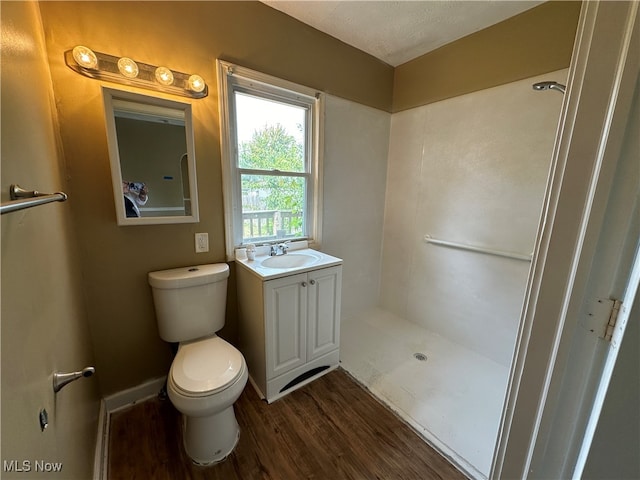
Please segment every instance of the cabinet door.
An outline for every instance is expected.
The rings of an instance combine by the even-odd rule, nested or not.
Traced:
[[[308,287],[306,274],[300,274],[268,281],[264,283],[265,303],[267,378],[271,379],[306,362],[307,308],[307,293]]]
[[[338,266],[314,271],[308,273],[308,360],[314,359],[339,347],[340,325],[341,285],[341,279],[342,267]]]

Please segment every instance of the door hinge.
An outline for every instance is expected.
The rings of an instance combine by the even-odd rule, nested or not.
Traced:
[[[613,300],[613,304],[609,318],[603,338],[607,341],[611,341],[614,331],[622,302],[619,300]]]

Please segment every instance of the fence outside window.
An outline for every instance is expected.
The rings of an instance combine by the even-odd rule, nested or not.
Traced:
[[[281,210],[261,210],[253,211],[243,212],[242,216],[243,230],[243,237],[249,241],[260,241],[299,236],[302,236],[302,212],[296,212]]]

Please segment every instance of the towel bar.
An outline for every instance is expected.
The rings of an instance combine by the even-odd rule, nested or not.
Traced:
[[[18,184],[12,184],[10,187],[10,195],[11,201],[3,203],[0,207],[0,214],[3,214],[36,206],[56,201],[66,201],[68,197],[64,192],[58,192],[51,194],[41,193],[35,190],[31,191],[23,189]]]

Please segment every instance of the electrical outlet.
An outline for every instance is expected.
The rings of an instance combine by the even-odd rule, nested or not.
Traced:
[[[209,244],[208,233],[195,233],[195,252],[200,253],[209,252]]]

